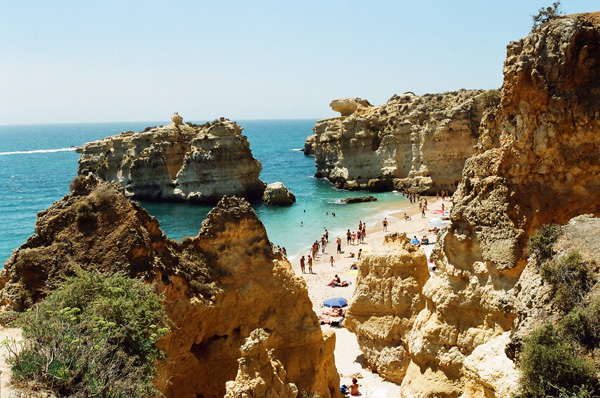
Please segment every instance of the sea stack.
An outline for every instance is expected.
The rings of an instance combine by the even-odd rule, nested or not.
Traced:
[[[330,105],[334,111],[340,112],[342,116],[318,121],[313,130],[315,134],[307,139],[305,154],[314,154],[317,171],[314,176],[330,179],[338,189],[381,191],[402,190],[434,194],[438,190],[455,191],[466,159],[474,153],[474,146],[477,142],[480,122],[486,110],[495,106],[499,99],[498,91],[462,90],[456,92],[418,96],[408,93],[393,96],[385,105],[373,107],[366,100],[346,98],[332,101]]]
[[[189,123],[183,123],[183,118],[176,112],[171,118],[172,122],[166,126],[147,128],[140,133],[127,132],[83,145],[76,150],[80,154],[78,175],[86,175],[92,173],[109,182],[116,182],[123,186],[127,195],[139,199],[158,201],[186,201],[210,204],[215,204],[225,195],[233,195],[251,200],[260,199],[266,186],[258,177],[262,168],[261,163],[253,157],[247,138],[241,134],[242,128],[236,123],[224,118],[200,125]]]
[[[355,298],[349,309],[347,326],[356,333],[367,363],[385,377],[400,384],[403,397],[509,397],[516,392],[519,373],[516,367],[515,350],[520,343],[517,338],[535,316],[552,325],[553,317],[540,316],[551,307],[548,283],[543,283],[539,269],[525,253],[529,238],[544,224],[558,224],[581,225],[582,231],[568,235],[570,247],[583,248],[582,257],[594,252],[597,221],[573,217],[583,214],[600,215],[600,159],[597,152],[600,145],[600,12],[555,18],[534,28],[529,36],[508,45],[500,106],[483,117],[476,153],[466,161],[461,180],[453,199],[455,205],[450,212],[451,224],[440,233],[431,258],[437,269],[428,275],[424,259],[413,254],[407,241],[391,241],[361,265]],[[381,267],[391,268],[399,261],[404,268],[393,273]],[[388,253],[397,259],[383,264],[381,258]],[[386,275],[374,282],[372,275]]]

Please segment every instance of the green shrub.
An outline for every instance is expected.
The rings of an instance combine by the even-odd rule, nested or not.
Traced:
[[[560,1],[555,1],[551,7],[543,7],[538,9],[538,14],[532,16],[533,20],[533,28],[539,25],[549,21],[563,14],[559,9],[560,5]]]
[[[545,225],[540,228],[537,234],[532,236],[529,241],[529,248],[530,254],[534,255],[539,266],[546,261],[552,258],[555,254],[553,247],[554,244],[560,235],[560,229],[558,225],[552,224]]]
[[[600,345],[600,300],[593,305],[585,308],[575,308],[560,321],[559,327],[560,332],[565,338],[576,342],[590,352]]]
[[[161,396],[153,386],[153,379],[156,373],[156,363],[163,355],[161,350],[153,344],[169,330],[165,327],[167,318],[160,302],[161,297],[153,292],[153,287],[120,274],[108,275],[97,272],[87,273],[80,271],[80,275],[69,279],[43,301],[24,313],[18,320],[23,329],[24,342],[20,352],[10,356],[14,381],[23,386],[39,386],[52,391],[59,396],[120,398],[131,397],[141,398]]]
[[[576,351],[567,339],[563,338],[551,324],[547,324],[532,333],[524,341],[519,359],[522,373],[520,382],[521,388],[520,397],[576,397],[583,397],[591,391],[594,395],[600,392],[598,381],[595,375],[596,369],[592,362],[577,355]]]
[[[76,211],[76,221],[80,224],[90,223],[96,221],[97,215],[94,210],[93,206],[88,202],[82,202],[77,206]]]
[[[572,251],[566,256],[559,260],[553,260],[544,262],[540,269],[542,278],[552,284],[553,288],[554,302],[559,309],[568,312],[584,299],[592,284],[592,277],[589,264],[581,259],[581,255],[576,251]]]

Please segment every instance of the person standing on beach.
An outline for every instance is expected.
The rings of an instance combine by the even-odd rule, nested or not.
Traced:
[[[305,272],[305,259],[304,255],[303,255],[300,260],[300,264],[301,270],[304,275]]]
[[[346,234],[347,236],[347,244],[349,245],[351,242],[352,233],[351,233],[349,229],[348,229]]]
[[[325,237],[327,244],[328,242],[329,233],[326,227],[325,230]]]
[[[425,209],[426,211],[425,207],[423,207],[422,212],[422,218],[425,218],[426,216]]]
[[[383,231],[387,231],[388,223],[387,218],[384,218],[383,223],[382,221],[383,227]]]
[[[311,255],[308,255],[308,264],[309,274],[313,274],[312,266],[313,264],[313,259]]]
[[[341,238],[338,237],[336,242],[337,244],[337,254],[341,254],[342,253],[341,246],[342,243]]]
[[[333,268],[334,265],[334,261],[335,261],[333,256],[330,256],[330,263]]]

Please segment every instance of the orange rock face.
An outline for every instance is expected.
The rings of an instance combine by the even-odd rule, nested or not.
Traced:
[[[173,322],[172,331],[159,342],[167,355],[156,383],[167,397],[224,397],[226,382],[236,378],[240,348],[255,329],[265,329],[270,335],[269,346],[287,373],[287,382],[295,384],[299,391],[326,397],[335,396],[339,388],[339,379],[334,362],[335,335],[322,333],[303,281],[295,276],[288,261],[274,252],[263,225],[247,202],[236,198],[225,198],[209,213],[198,235],[181,243],[169,240],[160,229],[157,220],[123,195],[122,188],[91,178],[80,179],[73,193],[38,215],[35,235],[15,251],[0,274],[0,303],[4,309],[23,310],[44,297],[44,289],[53,287],[62,276],[70,274],[76,266],[125,271],[133,277],[141,277],[150,282],[156,283],[165,296],[165,309]],[[84,222],[77,221],[76,214],[82,203],[90,204],[95,215]]]
[[[501,101],[497,109],[484,115],[476,154],[467,159],[450,214],[451,225],[440,233],[432,258],[437,267],[424,284],[417,282],[419,271],[410,277],[391,268],[405,254],[395,254],[389,262],[387,272],[378,271],[376,260],[366,260],[361,266],[360,275],[382,274],[379,281],[364,277],[357,284],[357,300],[349,309],[352,327],[356,331],[369,365],[386,377],[399,383],[404,397],[508,397],[514,392],[518,378],[518,369],[506,354],[512,336],[528,323],[526,318],[544,315],[533,310],[546,304],[548,294],[535,267],[527,266],[526,249],[528,239],[542,224],[553,223],[564,224],[578,214],[600,214],[600,41],[600,13],[561,17],[536,27],[528,37],[508,45]],[[392,289],[390,302],[405,304],[381,308],[383,301],[378,298],[390,291],[384,286],[410,286],[412,289]],[[369,283],[375,311],[368,312],[368,298],[361,293]],[[414,255],[402,261],[405,267],[418,262]]]

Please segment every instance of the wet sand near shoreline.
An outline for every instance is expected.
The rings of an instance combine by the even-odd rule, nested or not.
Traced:
[[[320,250],[313,264],[313,274],[301,274],[299,259],[294,259],[292,266],[295,272],[305,279],[313,308],[318,316],[326,308],[321,305],[325,299],[332,297],[345,297],[350,303],[356,284],[357,272],[350,269],[353,263],[360,267],[360,262],[357,258],[359,249],[362,249],[363,256],[368,255],[370,251],[381,245],[386,234],[395,233],[405,233],[409,238],[416,236],[420,241],[425,234],[429,238],[430,244],[421,247],[429,257],[436,241],[436,235],[428,232],[430,219],[441,216],[432,213],[433,210],[440,210],[443,203],[446,211],[450,210],[452,201],[434,197],[421,197],[428,201],[428,210],[423,218],[418,203],[399,203],[397,207],[391,206],[383,213],[388,222],[387,231],[383,231],[382,218],[377,225],[367,225],[364,243],[347,244],[345,235],[339,237],[342,241],[342,254],[337,254],[336,240],[338,236],[330,234],[324,253]],[[322,328],[333,328],[336,333],[336,347],[335,351],[336,365],[341,378],[341,384],[351,385],[352,376],[357,378],[363,396],[378,398],[400,397],[399,386],[383,379],[365,366],[362,353],[359,348],[355,335],[343,328],[332,327],[326,324]],[[348,287],[332,287],[328,285],[334,278],[337,274],[341,280],[349,282]],[[351,232],[357,231],[359,221],[357,219],[355,225],[347,225]],[[403,219],[404,212],[412,218],[408,221]],[[334,259],[333,267],[329,262],[332,255]],[[309,252],[309,248],[303,253],[306,257]]]

